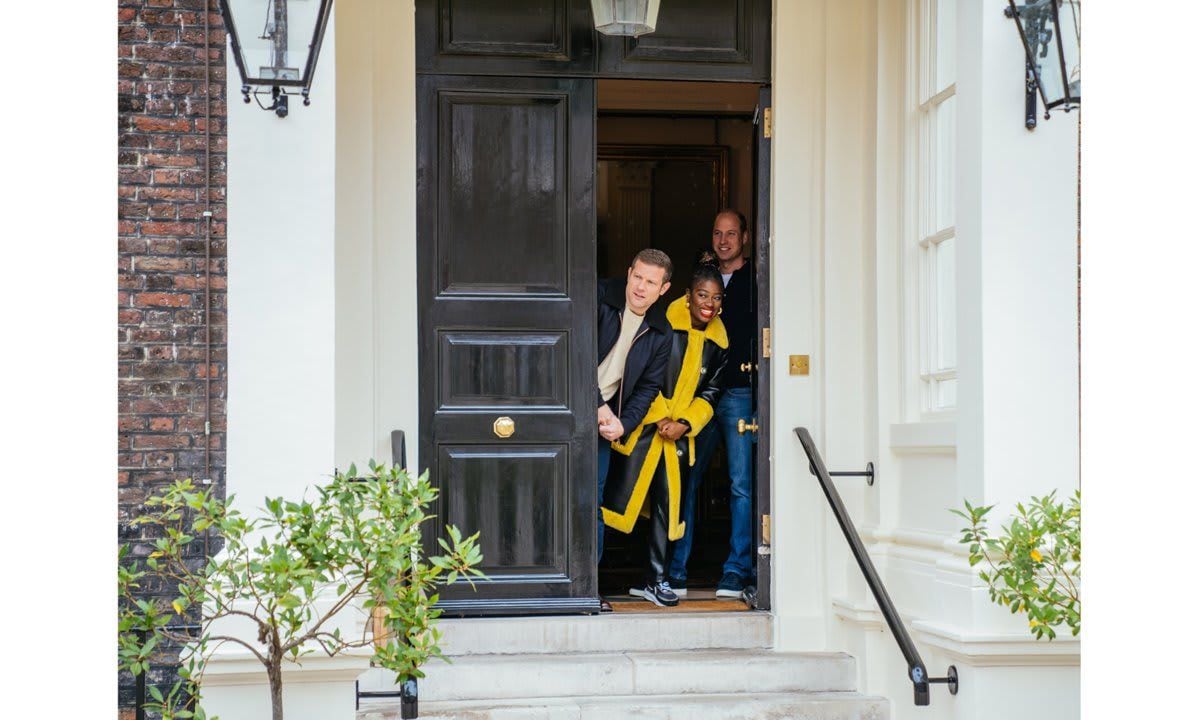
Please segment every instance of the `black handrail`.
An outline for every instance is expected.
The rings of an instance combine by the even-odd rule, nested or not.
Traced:
[[[806,428],[799,427],[794,430],[808,457],[811,471],[817,478],[865,579],[909,667],[909,677],[914,687],[914,703],[919,706],[929,705],[929,684],[947,684],[951,694],[956,696],[959,685],[957,670],[954,665],[949,666],[947,676],[942,678],[929,678],[924,663],[913,641],[909,635],[853,524],[811,435]]]

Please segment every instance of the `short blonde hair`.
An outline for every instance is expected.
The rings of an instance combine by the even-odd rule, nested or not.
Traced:
[[[659,249],[651,248],[646,248],[636,254],[630,264],[631,269],[639,260],[645,264],[663,268],[665,271],[663,282],[669,282],[671,278],[673,270],[673,266],[672,262],[667,254]]]

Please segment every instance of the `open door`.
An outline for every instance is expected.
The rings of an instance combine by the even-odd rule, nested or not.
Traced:
[[[588,79],[445,76],[427,75],[417,78],[417,160],[420,459],[440,493],[424,538],[433,553],[446,524],[455,524],[465,533],[479,532],[486,581],[476,581],[474,590],[462,579],[441,591],[440,605],[450,615],[598,612],[595,548],[596,498],[595,361],[594,80]]]
[[[756,515],[758,519],[757,582],[754,604],[757,609],[768,610],[771,606],[771,548],[770,381],[771,348],[770,343],[770,240],[771,134],[771,89],[764,85],[759,92],[757,118],[755,159],[754,256],[757,285],[758,350],[757,369],[754,374],[758,429],[755,461],[756,471]]]

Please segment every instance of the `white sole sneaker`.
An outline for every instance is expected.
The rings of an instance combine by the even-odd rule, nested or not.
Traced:
[[[736,600],[742,598],[743,591],[739,590],[719,589],[715,593],[716,598],[721,599]]]
[[[641,589],[631,588],[629,592],[630,596],[638,597],[648,601],[660,607],[666,607],[666,605],[660,601],[654,593]]]

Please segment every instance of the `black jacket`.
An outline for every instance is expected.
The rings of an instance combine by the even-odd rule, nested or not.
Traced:
[[[741,369],[744,363],[757,363],[756,350],[757,315],[756,300],[756,279],[751,260],[747,259],[741,267],[733,273],[725,289],[721,315],[729,340],[728,364],[724,377],[724,388],[747,387],[751,385],[751,374]]]
[[[620,387],[608,403],[621,422],[627,434],[640,424],[655,397],[661,390],[668,357],[670,329],[665,314],[666,303],[660,299],[647,311],[627,355]],[[624,312],[626,279],[622,277],[598,282],[597,365],[611,352],[620,334],[622,316]],[[605,403],[597,386],[597,407]]]

